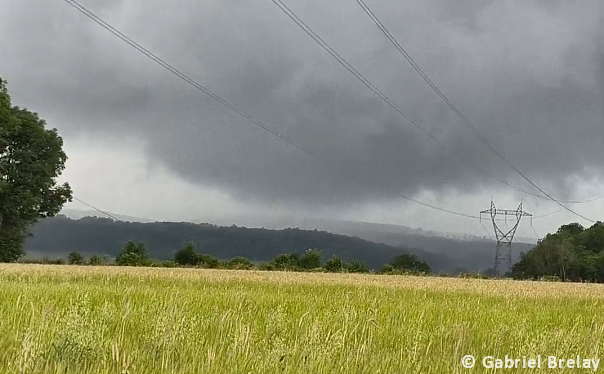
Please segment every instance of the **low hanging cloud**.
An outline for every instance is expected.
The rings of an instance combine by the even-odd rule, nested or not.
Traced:
[[[535,191],[490,151],[438,97],[387,40],[354,1],[285,1],[298,15],[401,108],[467,161],[459,160],[385,104],[326,53],[270,1],[165,1],[98,2],[81,0],[82,4],[118,29],[223,98],[316,155],[312,157],[245,120],[165,70],[61,1],[8,0],[0,17],[0,74],[9,84],[15,103],[39,112],[65,134],[86,133],[135,136],[145,142],[148,163],[166,166],[186,181],[219,188],[242,200],[281,201],[339,207],[355,202],[397,199],[401,193],[411,195],[427,188],[436,192],[452,188],[467,192],[509,188],[468,166],[476,163],[494,175],[531,191]],[[405,3],[392,0],[367,2],[413,58],[492,145],[535,182],[554,189],[550,192],[565,198],[572,195],[571,177],[602,178],[604,151],[604,5],[601,1],[570,2],[474,1],[454,5],[446,0]]]

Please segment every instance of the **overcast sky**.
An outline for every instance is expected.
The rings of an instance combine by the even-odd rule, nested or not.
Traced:
[[[354,0],[283,0],[314,30],[398,106],[464,159],[460,160],[389,107],[334,60],[270,1],[180,0],[79,1],[82,5],[204,86],[316,156],[306,154],[236,114],[168,72],[61,0],[3,0],[0,10],[0,76],[7,80],[13,103],[36,111],[63,135],[69,160],[62,180],[69,181],[77,197],[104,210],[152,219],[236,222],[242,217],[277,217],[285,214],[398,224],[428,229],[484,233],[475,221],[438,212],[402,199],[401,194],[447,209],[473,215],[489,207],[491,195],[500,208],[515,208],[522,198],[526,210],[538,216],[561,209],[556,203],[525,195],[478,171],[476,165],[499,178],[532,193],[540,193],[488,149],[438,96],[397,51]],[[424,0],[420,1],[366,0],[370,7],[429,77],[491,144],[522,172],[551,195],[562,200],[584,200],[604,195],[604,5],[601,1],[470,1]],[[565,211],[534,221],[540,236],[570,221],[591,224]],[[590,219],[604,219],[603,199],[591,203],[569,206]]]

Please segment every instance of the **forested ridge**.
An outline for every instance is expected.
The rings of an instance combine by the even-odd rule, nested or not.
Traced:
[[[188,242],[193,243],[198,252],[226,261],[235,258],[243,257],[257,263],[267,263],[281,255],[296,253],[302,256],[309,249],[319,250],[325,260],[335,256],[347,262],[359,262],[371,269],[379,270],[396,256],[403,254],[415,254],[418,259],[427,263],[433,272],[456,274],[461,272],[440,255],[419,249],[372,242],[364,239],[315,230],[302,230],[295,228],[276,230],[260,228],[231,227],[183,222],[160,222],[148,223],[115,221],[110,219],[93,217],[73,219],[60,215],[56,217],[43,219],[31,228],[32,235],[26,242],[26,250],[32,253],[53,255],[74,252],[114,257],[123,250],[125,242],[132,241],[144,243],[150,257],[160,260],[172,260],[177,250]],[[533,249],[520,253],[519,261],[515,263],[509,276],[519,279],[558,279],[568,281],[604,282],[604,223],[599,222],[587,229],[575,222],[562,226],[555,233],[546,235]]]
[[[588,228],[576,223],[561,226],[555,233],[546,235],[533,250],[521,255],[520,261],[513,266],[512,275],[518,279],[540,279],[544,277],[555,277],[565,281],[577,281],[604,282],[604,222],[598,222]]]
[[[255,262],[267,262],[279,255],[291,253],[303,254],[307,249],[316,249],[321,251],[324,259],[335,255],[346,261],[358,261],[372,269],[379,269],[394,257],[401,254],[415,254],[419,259],[428,263],[436,271],[443,271],[444,264],[438,255],[421,250],[377,243],[357,238],[315,230],[302,230],[295,228],[276,230],[232,226],[228,227],[208,224],[197,224],[185,222],[160,222],[148,223],[115,221],[105,218],[87,217],[75,220],[61,215],[42,220],[32,227],[31,232],[33,236],[26,241],[25,247],[28,253],[45,254],[52,255],[73,252],[114,256],[121,251],[125,243],[131,240],[145,243],[150,257],[162,260],[172,259],[176,250],[189,241],[193,243],[199,252],[225,260],[236,257],[244,257]]]

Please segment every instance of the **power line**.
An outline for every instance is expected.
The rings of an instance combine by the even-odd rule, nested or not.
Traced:
[[[561,211],[559,208],[558,210],[545,214],[537,216],[533,216],[533,219],[541,218],[552,215]]]
[[[76,197],[71,197],[75,200],[97,211],[117,221],[122,221],[122,220],[113,215],[94,206]]]
[[[74,8],[125,42],[150,58],[155,62],[186,82],[195,88],[201,91],[244,118],[266,131],[313,157],[317,157],[312,152],[295,143],[284,135],[278,132],[247,114],[205,87],[201,85],[149,51],[107,23],[80,4],[74,0],[63,0]]]
[[[155,62],[197,89],[205,93],[225,106],[251,122],[274,135],[280,139],[294,146],[310,156],[322,161],[323,164],[329,164],[337,168],[342,167],[322,158],[298,144],[294,143],[292,140],[272,129],[265,124],[245,113],[227,101],[192,79],[139,44],[106,22],[89,10],[74,0],[63,0],[67,3],[102,27],[154,61]]]
[[[539,242],[539,240],[541,240],[539,235],[533,226],[531,225],[533,231],[536,236],[537,241]]]
[[[258,126],[290,144],[298,148],[310,156],[320,159],[318,156],[290,140],[288,138],[255,119],[193,80],[158,57],[107,23],[78,3],[74,0],[64,0],[70,5],[95,22],[116,36],[180,78],[199,90],[218,101],[222,104]],[[325,46],[322,45],[327,51],[354,74],[365,84],[402,115],[437,142],[451,150],[452,153],[464,160],[447,146],[432,135],[414,120],[401,111],[388,97],[380,92],[372,83],[367,80],[328,45],[317,35],[317,40],[313,35],[315,33],[306,26],[310,32],[306,31],[318,42],[323,42]],[[75,199],[92,208],[115,219],[116,217],[76,198]],[[472,218],[479,218],[475,216],[471,216],[433,207],[450,213]],[[294,21],[298,20],[305,25],[292,11]],[[493,176],[492,177],[506,184],[508,184]],[[281,1],[279,3],[289,10]],[[485,170],[477,166],[481,170],[488,174]],[[517,187],[510,185],[510,186],[522,191]],[[286,10],[280,7],[284,12]],[[299,26],[304,27],[297,22]],[[278,2],[274,2],[279,6]]]
[[[168,63],[161,59],[151,52],[106,22],[89,10],[74,0],[65,0],[67,3],[90,19],[122,40],[152,60],[189,84],[213,98],[228,108],[234,111],[243,117],[288,143],[300,149],[307,154],[318,159],[320,159],[317,155],[305,149],[301,146],[288,139],[283,135],[276,132],[266,125],[243,112],[228,102],[201,85]],[[434,140],[439,141],[435,137]],[[433,136],[428,133],[429,136]]]
[[[426,75],[410,56],[390,33],[377,17],[365,3],[363,0],[357,0],[357,3],[362,7],[365,12],[374,22],[405,58],[431,87],[447,104],[462,120],[465,124],[469,126],[472,130],[482,141],[486,145],[498,156],[523,178],[544,195],[568,211],[584,219],[585,220],[593,223],[594,221],[570,209],[554,198],[533,182],[520,171],[488,142],[488,140],[484,137],[479,132]]]
[[[355,68],[316,33],[292,10],[280,0],[271,0],[275,5],[292,20],[307,34],[335,59],[366,86],[370,89],[387,104],[411,123],[422,132],[438,143],[463,162],[468,164],[467,167],[473,167],[493,179],[508,186],[528,195],[543,199],[550,200],[546,197],[525,190],[491,174],[486,170],[478,165],[465,159],[451,148],[445,143],[437,138],[422,126],[420,122],[412,118],[404,112],[386,95],[382,92],[371,82],[367,79]],[[580,204],[584,202],[578,201],[568,201],[564,203]]]
[[[400,195],[405,199],[408,200],[420,205],[428,207],[432,209],[440,211],[459,216],[472,219],[476,219],[480,220],[480,217],[476,216],[453,211],[438,207],[425,203],[404,195]]]
[[[481,220],[481,217],[467,214],[450,210],[432,205],[404,195],[400,196],[405,199],[415,203],[435,210],[463,217],[472,219]],[[538,216],[534,216],[533,219],[542,218],[553,214],[562,211],[558,210],[553,212],[552,212]]]
[[[487,229],[482,222],[481,220],[480,223],[482,227],[489,237],[489,238],[493,240],[495,239]]]
[[[64,0],[70,5],[77,10],[137,50],[171,72],[175,75],[199,90],[205,93],[230,109],[234,111],[255,124],[300,149],[309,155],[319,159],[317,155],[306,150],[252,117],[246,114],[190,78],[131,39],[74,0]],[[94,209],[115,219],[117,218],[89,204],[77,199],[77,200]],[[357,72],[360,79],[371,88],[377,90],[375,87]],[[440,142],[420,126],[418,127],[425,132],[435,140]],[[393,104],[391,105],[406,117],[406,114],[401,111]],[[410,121],[414,122],[413,120],[409,118]],[[356,71],[353,67],[352,71]],[[389,99],[386,99],[390,104]]]

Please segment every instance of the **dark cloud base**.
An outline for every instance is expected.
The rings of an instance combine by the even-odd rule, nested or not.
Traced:
[[[352,3],[339,1],[327,4],[291,2],[291,7],[402,108],[468,161],[462,162],[393,111],[328,56],[270,3],[220,2],[205,4],[182,0],[170,5],[155,1],[141,3],[126,10],[115,2],[99,5],[87,0],[83,4],[218,94],[320,157],[316,160],[237,116],[153,63],[69,7],[47,3],[31,8],[28,1],[9,0],[8,15],[0,15],[0,47],[11,52],[0,61],[0,70],[19,104],[33,108],[66,133],[130,134],[144,140],[149,163],[165,165],[188,181],[219,188],[242,200],[282,201],[338,207],[355,202],[386,200],[428,189],[438,191],[453,187],[465,192],[482,192],[508,188],[465,165],[475,163],[501,178],[528,189],[527,184],[498,158],[446,107],[371,23]],[[451,8],[445,0],[433,0],[420,7],[387,2],[369,4],[429,75],[496,148],[535,182],[554,187],[552,193],[570,197],[574,188],[566,182],[573,175],[590,179],[594,170],[601,174],[604,155],[604,52],[601,3],[575,5],[570,14],[564,4],[524,7],[521,2],[469,2],[466,9]],[[502,24],[510,27],[509,39],[498,38]],[[23,17],[38,21],[36,27],[26,26]],[[558,34],[541,32],[557,24]],[[572,44],[564,41],[571,35],[577,38]]]

